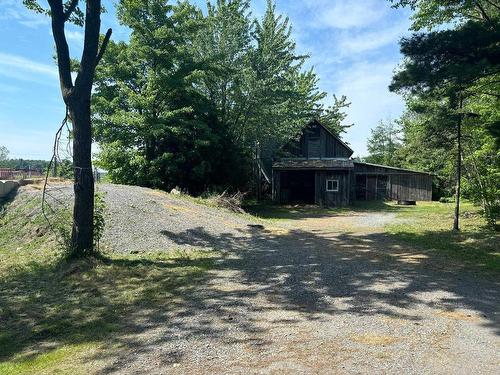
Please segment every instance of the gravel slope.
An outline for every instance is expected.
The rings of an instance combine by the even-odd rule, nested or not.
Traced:
[[[105,199],[107,214],[105,232],[103,238],[103,244],[117,252],[169,251],[177,249],[201,246],[219,248],[225,244],[217,239],[222,236],[248,237],[246,230],[248,226],[256,223],[241,215],[237,215],[225,210],[202,205],[184,198],[159,191],[140,187],[109,184],[101,184],[98,189],[105,193]]]

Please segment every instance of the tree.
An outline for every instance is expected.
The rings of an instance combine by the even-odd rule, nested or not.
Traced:
[[[191,46],[199,30],[205,23],[198,9],[186,2],[173,5],[157,0],[146,1],[123,1],[118,8],[119,20],[132,29],[130,42],[110,43],[109,50],[97,72],[96,87],[93,99],[96,136],[102,147],[100,158],[101,165],[108,170],[113,181],[154,187],[169,190],[176,186],[195,194],[199,194],[210,187],[218,186],[222,187],[235,182],[236,168],[223,167],[224,163],[237,161],[238,153],[227,140],[228,136],[217,120],[214,106],[199,88],[203,79],[208,73],[210,65],[194,59]],[[222,170],[233,171],[232,173],[220,173]]]
[[[345,124],[343,123],[347,116],[345,110],[352,104],[348,101],[346,96],[342,95],[339,99],[333,94],[334,104],[325,108],[321,106],[319,113],[316,117],[318,117],[320,122],[336,135],[340,136],[347,131],[347,129],[353,126],[353,124]]]
[[[407,100],[407,109],[399,119],[398,123],[401,127],[401,137],[402,143],[397,152],[401,166],[406,168],[426,171],[433,174],[433,199],[452,196],[453,192],[455,177],[454,159],[449,156],[455,153],[455,122],[448,109],[447,103],[439,99],[435,100],[428,97],[414,97]]]
[[[314,71],[302,69],[306,58],[296,52],[288,19],[276,14],[274,3],[269,1],[265,16],[259,21],[252,19],[247,0],[220,0],[208,3],[206,15],[197,7],[186,2],[171,5],[163,0],[123,0],[118,7],[118,19],[132,30],[129,42],[111,43],[98,69],[93,100],[95,133],[102,150],[99,159],[102,167],[108,170],[112,181],[150,186],[169,190],[176,186],[195,195],[207,190],[248,189],[257,156],[269,162],[277,147],[298,133],[299,129],[312,118],[324,115],[335,130],[342,131],[343,110],[348,104],[346,98],[336,99],[333,106],[324,110],[320,101],[327,95],[317,89],[318,79]]]
[[[398,159],[398,151],[401,147],[399,136],[400,130],[396,123],[389,121],[380,121],[378,125],[373,129],[371,129],[371,135],[367,142],[367,147],[369,154],[365,159],[366,162],[370,163],[386,165],[397,167],[401,167],[401,163]]]
[[[394,75],[391,90],[405,93],[409,99],[416,96],[438,104],[442,114],[446,112],[446,119],[452,120],[456,135],[456,200],[454,229],[459,230],[459,212],[463,153],[462,136],[463,126],[467,120],[478,115],[469,109],[479,95],[490,95],[498,100],[498,78],[500,74],[498,43],[500,38],[499,15],[499,6],[493,2],[476,0],[434,0],[430,1],[414,0],[394,1],[396,6],[410,6],[415,11],[413,29],[418,30],[426,26],[430,31],[445,23],[455,23],[455,28],[449,27],[444,30],[432,31],[425,34],[419,33],[401,41],[401,50],[405,57],[405,61],[401,70]],[[489,129],[492,135],[498,134],[494,127],[490,124]],[[451,121],[443,121],[441,126],[445,126]]]
[[[498,17],[498,13],[500,10],[500,6],[497,1],[493,0],[388,0],[396,7],[410,7],[414,12],[412,16],[413,21],[412,30],[417,31],[424,29],[433,30],[443,25],[459,26],[469,21],[477,21],[492,25],[494,19]]]
[[[7,160],[9,154],[9,150],[4,146],[0,146],[0,161],[4,161]]]
[[[71,256],[76,257],[85,256],[93,252],[93,227],[94,185],[91,161],[91,151],[92,135],[90,102],[95,70],[105,51],[111,35],[110,28],[100,43],[100,17],[102,8],[100,0],[85,0],[85,14],[79,7],[79,0],[48,0],[49,9],[45,9],[35,0],[23,0],[24,4],[30,9],[50,16],[53,36],[55,42],[61,92],[73,130],[74,199],[73,224],[71,239]],[[84,27],[85,40],[76,78],[73,83],[71,62],[65,31],[65,25],[68,21]]]

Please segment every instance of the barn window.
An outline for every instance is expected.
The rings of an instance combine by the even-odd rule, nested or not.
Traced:
[[[339,180],[326,180],[326,191],[333,192],[338,192],[339,190]]]

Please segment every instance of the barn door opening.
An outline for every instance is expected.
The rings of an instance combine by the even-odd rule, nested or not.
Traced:
[[[356,175],[355,195],[355,199],[358,200],[366,200],[366,175]]]
[[[282,203],[298,203],[315,204],[315,171],[283,171],[281,174],[281,190],[280,194]]]
[[[369,200],[373,200],[377,199],[377,176],[367,176],[366,189],[366,199]]]

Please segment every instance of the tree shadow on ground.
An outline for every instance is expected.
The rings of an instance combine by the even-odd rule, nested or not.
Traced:
[[[198,246],[216,246],[238,256],[225,260],[223,264],[225,269],[238,271],[234,282],[243,282],[265,292],[283,309],[307,311],[313,319],[316,313],[324,314],[351,313],[367,315],[378,314],[419,319],[399,309],[407,310],[419,304],[453,311],[461,306],[475,310],[487,317],[490,327],[499,333],[499,316],[495,314],[500,298],[500,291],[497,273],[476,277],[485,269],[487,264],[499,256],[492,251],[483,253],[475,263],[471,257],[468,269],[458,262],[448,263],[449,257],[434,251],[426,251],[410,246],[404,246],[391,235],[380,233],[363,234],[347,233],[336,235],[332,233],[319,234],[296,229],[285,234],[275,235],[263,230],[248,228],[250,235],[246,239],[229,234],[213,237],[202,228],[197,228],[187,233],[163,233],[178,244],[194,244]],[[420,296],[431,291],[444,291],[453,296],[427,302]],[[332,298],[351,298],[347,308],[338,309],[328,301]],[[386,286],[383,291],[374,290],[376,284]]]
[[[288,205],[278,204],[268,201],[246,203],[243,209],[255,216],[266,219],[276,219],[301,220],[307,218],[315,218],[341,216],[355,212],[400,212],[412,209],[412,207],[406,206],[401,206],[393,205],[383,201],[354,201],[353,204],[347,207],[333,208],[322,208],[316,205],[304,204],[300,204]]]
[[[500,293],[498,277],[477,277],[475,272],[450,265],[438,253],[405,246],[389,235],[379,233],[357,234],[312,233],[294,228],[277,234],[264,228],[248,227],[240,230],[241,236],[228,233],[215,236],[200,227],[184,232],[175,233],[166,231],[161,232],[176,244],[218,249],[219,255],[196,258],[185,257],[167,260],[145,259],[110,259],[88,268],[79,265],[75,268],[59,265],[35,266],[28,271],[15,272],[0,281],[0,315],[3,328],[0,338],[0,360],[8,360],[19,354],[28,358],[69,343],[99,342],[100,350],[87,359],[107,362],[102,372],[124,371],[130,366],[145,366],[135,361],[138,357],[154,359],[158,365],[165,366],[180,361],[187,352],[207,352],[206,348],[190,341],[194,337],[203,337],[230,345],[244,341],[254,347],[270,345],[267,330],[259,322],[264,313],[271,311],[292,312],[312,321],[343,314],[362,316],[384,316],[413,321],[425,320],[426,316],[413,311],[418,307],[430,308],[440,312],[466,308],[480,313],[487,328],[499,335],[499,316],[497,312]]]
[[[2,327],[0,334],[0,362],[11,359],[19,353],[18,362],[28,361],[39,355],[67,344],[99,343],[102,349],[114,347],[131,348],[135,343],[134,336],[161,322],[168,322],[171,314],[194,315],[201,304],[191,291],[206,280],[206,271],[211,268],[215,258],[208,256],[192,259],[187,255],[168,260],[102,258],[95,260],[68,263],[62,260],[48,265],[33,264],[0,280],[0,320]],[[175,354],[166,356],[172,359]],[[203,329],[199,326],[198,333]]]

